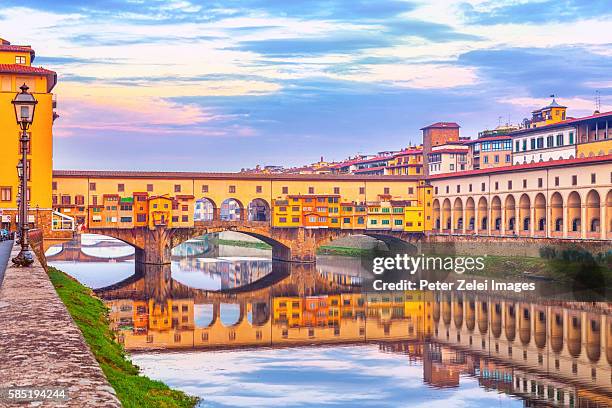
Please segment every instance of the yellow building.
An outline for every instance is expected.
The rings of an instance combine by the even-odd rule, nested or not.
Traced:
[[[283,324],[285,324],[290,327],[296,327],[302,324],[302,299],[299,297],[275,297],[273,300],[273,309],[274,321]]]
[[[411,148],[403,150],[394,155],[385,169],[385,174],[392,175],[423,175],[423,152],[422,147],[416,148]]]
[[[165,226],[169,228],[173,226],[173,220],[172,216],[173,210],[173,200],[167,196],[156,196],[148,198],[149,216],[149,228],[153,229],[157,226]]]
[[[608,139],[600,140],[585,143],[581,143],[576,146],[576,157],[581,158],[585,158],[597,156],[601,156],[608,155],[612,154],[612,138]]]
[[[12,101],[18,92],[21,85],[26,84],[38,102],[35,113],[34,121],[29,130],[31,139],[28,151],[29,169],[29,189],[28,193],[30,208],[29,220],[35,225],[49,229],[51,224],[52,198],[51,190],[52,176],[52,128],[55,115],[54,109],[55,103],[51,92],[57,81],[56,72],[31,66],[35,56],[34,50],[27,46],[12,45],[7,41],[0,39],[0,128],[3,132],[2,141],[2,157],[0,161],[0,206],[2,226],[16,229],[17,197],[19,186],[16,166],[21,157],[20,128],[16,121]]]
[[[561,105],[556,102],[554,98],[553,98],[552,102],[548,105],[540,109],[536,110],[532,112],[532,119],[528,127],[534,128],[548,125],[560,122],[566,120],[566,111],[567,107]]]

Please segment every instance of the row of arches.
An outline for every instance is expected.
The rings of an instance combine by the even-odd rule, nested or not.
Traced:
[[[254,199],[245,207],[241,201],[234,198],[228,198],[218,205],[212,200],[207,198],[202,198],[195,201],[194,212],[194,221],[211,221],[215,220],[226,221],[270,221],[271,213],[270,205],[266,200],[259,198]]]
[[[612,189],[603,198],[596,189],[590,189],[583,198],[577,191],[571,191],[565,200],[559,192],[554,192],[548,201],[543,193],[538,193],[533,197],[526,193],[517,196],[510,194],[503,197],[496,195],[491,198],[484,196],[474,198],[470,196],[465,200],[460,197],[433,200],[433,209],[434,231],[446,233],[476,233],[492,235],[506,235],[606,239],[612,231]]]
[[[555,307],[550,307],[510,302],[491,302],[459,299],[454,301],[446,300],[434,303],[433,315],[434,323],[443,325],[448,328],[452,325],[459,331],[465,330],[469,333],[478,332],[482,335],[491,335],[496,339],[501,339],[527,346],[533,343],[539,350],[548,347],[555,353],[567,352],[571,357],[578,358],[584,352],[591,362],[597,362],[601,357],[601,349],[604,344],[607,361],[612,364],[612,321],[606,318],[600,313],[592,313]],[[601,340],[603,334],[606,340]]]

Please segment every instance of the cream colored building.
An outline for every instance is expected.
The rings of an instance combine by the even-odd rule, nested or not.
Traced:
[[[433,212],[433,229],[434,233],[463,234],[493,236],[514,236],[601,240],[612,239],[612,155],[601,156],[536,163],[431,176],[430,181],[434,189]]]

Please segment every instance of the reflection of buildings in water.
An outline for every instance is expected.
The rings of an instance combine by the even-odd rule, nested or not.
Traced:
[[[129,300],[110,300],[112,327],[119,331],[121,340],[128,349],[159,348],[226,348],[245,346],[276,346],[302,344],[329,344],[347,342],[382,342],[381,349],[404,353],[423,364],[424,381],[437,388],[458,386],[461,374],[476,376],[481,386],[517,396],[526,400],[566,407],[577,406],[602,407],[611,406],[612,318],[597,305],[528,303],[484,297],[468,299],[458,298],[435,300],[429,296],[407,292],[387,294],[364,294],[346,293],[312,296],[274,296],[241,304],[240,318],[232,326],[224,326],[219,317],[219,304],[214,306],[213,320],[207,327],[195,327],[193,316],[193,299],[169,300],[163,311],[159,306],[144,302],[131,304]],[[148,317],[135,312],[148,307]],[[245,317],[250,310],[253,316],[251,324]]]
[[[228,289],[243,286],[260,279],[272,272],[272,260],[264,259],[251,259],[247,260],[241,259],[216,259],[212,260],[209,258],[182,258],[172,264],[177,268],[177,272],[202,273],[211,277],[221,277],[221,289]]]

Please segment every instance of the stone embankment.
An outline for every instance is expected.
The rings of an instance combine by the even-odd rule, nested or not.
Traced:
[[[12,266],[9,260],[0,289],[0,393],[6,394],[6,390],[15,387],[30,387],[36,389],[63,388],[68,392],[68,398],[64,400],[40,400],[24,404],[14,404],[16,406],[57,407],[121,407],[120,403],[85,341],[80,331],[57,294],[45,270],[38,260],[30,267],[20,268]],[[0,399],[0,406],[13,406],[13,400]],[[17,254],[19,246],[15,245],[12,249],[11,258]]]

